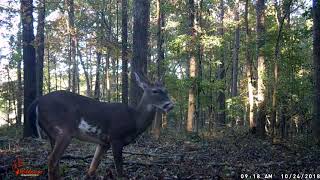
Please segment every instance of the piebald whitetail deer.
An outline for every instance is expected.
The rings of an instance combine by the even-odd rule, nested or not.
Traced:
[[[48,173],[49,179],[58,179],[59,161],[72,138],[76,138],[80,140],[92,142],[98,144],[87,175],[90,177],[94,175],[102,156],[111,145],[117,174],[120,178],[123,174],[122,160],[122,149],[131,142],[147,128],[152,122],[155,116],[156,108],[160,109],[166,112],[170,111],[173,107],[173,103],[170,99],[164,86],[160,83],[151,84],[147,79],[142,76],[135,73],[136,82],[143,90],[143,95],[137,107],[133,108],[121,103],[108,103],[102,102],[80,95],[65,91],[58,91],[50,93],[37,99],[29,108],[29,116],[36,115],[36,124],[39,135],[39,127],[46,133],[50,141],[52,149],[48,159]]]

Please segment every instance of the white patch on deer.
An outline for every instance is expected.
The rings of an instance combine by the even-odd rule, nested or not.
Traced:
[[[57,126],[55,126],[55,130],[56,129],[58,134],[63,134],[63,129],[62,129]]]
[[[82,117],[78,127],[79,127],[79,129],[85,133],[95,133],[100,134],[101,130],[94,126],[89,125],[85,120],[83,117]]]

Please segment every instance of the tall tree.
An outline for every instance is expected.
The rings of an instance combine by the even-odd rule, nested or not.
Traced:
[[[254,117],[254,96],[253,91],[254,93],[253,79],[253,75],[252,71],[253,63],[250,51],[250,36],[251,32],[250,32],[248,15],[249,13],[249,0],[246,0],[245,7],[245,26],[246,34],[245,36],[246,50],[245,54],[246,58],[246,76],[247,80],[248,98],[248,108],[249,122],[250,132],[255,133],[256,129],[256,121]]]
[[[156,17],[157,21],[157,77],[160,82],[161,82],[164,71],[164,55],[163,42],[164,44],[163,29],[165,24],[164,18],[163,5],[163,1],[159,0],[157,0],[157,13]],[[157,111],[154,122],[152,131],[155,137],[158,138],[160,135],[161,126],[162,122],[162,113],[159,111]]]
[[[221,63],[219,64],[217,78],[221,83],[221,87],[219,87],[217,98],[218,105],[217,108],[217,121],[220,125],[225,123],[226,114],[225,113],[225,44],[226,43],[222,42],[222,46],[219,53]],[[225,11],[224,6],[224,0],[220,0],[220,4],[219,7],[220,11],[219,18],[219,26],[218,31],[219,35],[223,40],[224,34],[224,15]]]
[[[238,78],[238,65],[239,57],[240,39],[240,30],[239,11],[239,0],[236,0],[235,3],[234,12],[235,18],[234,18],[236,25],[235,34],[234,39],[235,37],[234,45],[232,63],[232,81],[231,92],[231,96],[233,97],[237,96],[237,92],[238,86],[237,88]]]
[[[134,18],[133,27],[133,57],[131,65],[132,72],[135,72],[147,74],[148,42],[149,35],[148,34],[149,23],[150,11],[150,0],[134,0],[133,14]],[[135,78],[133,73],[131,73],[130,94],[129,104],[133,105],[137,105],[138,101],[142,95],[142,91],[136,83]]]
[[[258,107],[257,114],[257,131],[259,135],[264,136],[265,134],[266,112],[265,91],[266,93],[265,82],[265,74],[266,70],[265,59],[265,34],[265,0],[257,0],[256,5],[256,20],[257,42],[257,62],[258,68],[257,66],[258,76],[258,85],[257,90],[258,88],[257,97],[257,103]]]
[[[36,45],[36,54],[37,60],[36,65],[37,63],[37,69],[36,73],[37,77],[37,97],[42,96],[43,92],[43,77],[44,57],[44,37],[45,17],[45,0],[39,0],[38,7],[38,24],[37,28]]]
[[[74,6],[74,0],[67,0],[68,2],[68,16],[69,30],[70,48],[69,59],[70,67],[72,64],[72,72],[69,78],[70,83],[69,86],[71,85],[71,89],[74,94],[77,90],[77,73],[78,67],[76,59],[76,36],[75,25]]]
[[[100,96],[100,74],[101,58],[101,52],[97,52],[97,59],[96,74],[95,88],[94,93],[94,98],[97,100],[99,100]]]
[[[313,56],[314,68],[315,88],[315,94],[314,109],[313,126],[313,130],[318,144],[320,144],[320,1],[318,0],[313,0]]]
[[[292,0],[283,1],[283,3],[282,7],[279,6],[277,0],[275,0],[274,4],[275,6],[276,21],[277,27],[277,37],[275,46],[274,57],[274,71],[273,69],[274,76],[274,80],[272,84],[272,102],[271,123],[271,131],[272,137],[274,134],[275,126],[277,119],[277,111],[278,107],[277,96],[278,89],[279,69],[279,62],[281,46],[283,28],[284,26],[284,22],[287,17],[290,16],[290,9],[292,1]]]
[[[128,104],[128,57],[127,48],[128,30],[128,0],[122,0],[122,39],[121,37],[122,41],[122,103]]]
[[[34,136],[36,131],[32,126],[34,120],[35,122],[35,117],[30,117],[30,120],[27,116],[27,110],[31,103],[35,100],[36,96],[36,61],[34,43],[33,20],[33,0],[21,0],[21,15],[23,28],[22,29],[23,54],[24,68],[24,129],[23,136],[26,137]]]
[[[21,67],[22,63],[21,57],[22,53],[22,44],[21,25],[21,21],[19,24],[19,27],[17,39],[17,49],[19,56],[19,58],[17,64],[17,114],[16,123],[19,127],[21,125],[22,113],[22,96],[23,92],[22,81],[22,71]]]
[[[196,31],[195,24],[195,12],[196,14],[195,8],[195,4],[194,0],[189,0],[188,6],[189,16],[189,27],[191,39],[190,46],[189,45],[190,49],[189,70],[189,76],[192,82],[191,86],[189,89],[188,104],[187,125],[187,131],[189,132],[193,132],[194,130],[194,125],[196,109],[196,96],[195,98],[196,92],[196,78],[197,64],[195,56]]]

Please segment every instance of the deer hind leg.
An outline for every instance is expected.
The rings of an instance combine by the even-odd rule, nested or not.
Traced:
[[[69,145],[71,140],[71,136],[60,134],[55,140],[55,142],[53,150],[49,156],[48,161],[48,172],[49,180],[54,180],[59,179],[59,161],[63,154],[65,150],[68,146]]]
[[[105,145],[98,144],[96,148],[96,150],[94,156],[90,165],[90,167],[87,174],[89,177],[94,175],[104,153],[107,152],[110,147],[110,144],[109,143]]]

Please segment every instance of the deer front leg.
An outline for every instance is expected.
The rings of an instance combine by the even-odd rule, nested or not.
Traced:
[[[103,157],[104,152],[108,152],[106,151],[110,148],[110,144],[104,145],[102,145],[98,144],[96,148],[96,150],[88,171],[87,176],[89,176],[89,177],[94,175],[96,171],[97,167],[98,167],[101,160],[102,155]]]
[[[123,166],[122,168],[123,161],[122,154],[123,144],[119,141],[117,141],[112,143],[112,148],[114,159],[114,161],[118,177],[122,177],[123,175]]]
[[[49,156],[48,161],[48,172],[49,180],[54,180],[59,179],[59,161],[63,154],[65,150],[68,146],[70,144],[71,138],[70,136],[62,136],[64,135],[57,137],[56,141],[55,142],[53,150]]]

